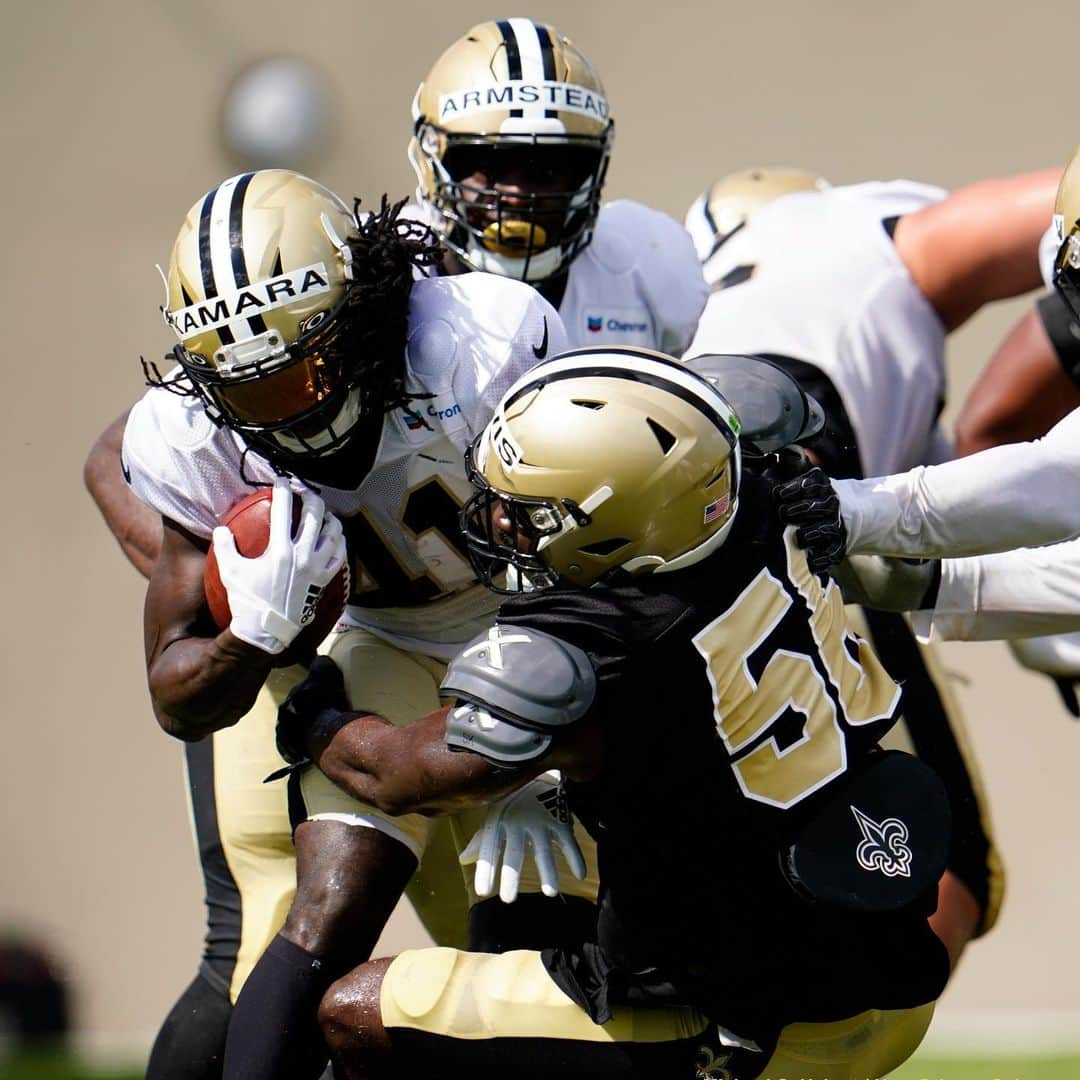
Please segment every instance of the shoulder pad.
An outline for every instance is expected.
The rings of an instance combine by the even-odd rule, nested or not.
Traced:
[[[531,730],[549,731],[573,724],[587,712],[595,696],[596,680],[590,660],[580,648],[536,629],[497,624],[485,633],[474,638],[451,663],[442,683],[443,695],[482,706],[492,715]]]

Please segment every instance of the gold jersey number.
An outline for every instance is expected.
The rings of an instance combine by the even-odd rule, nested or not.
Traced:
[[[734,760],[731,767],[745,796],[783,809],[794,805],[843,772],[847,766],[847,748],[837,701],[848,726],[859,726],[890,717],[898,702],[900,691],[866,643],[849,630],[839,590],[831,579],[825,587],[808,569],[804,555],[794,542],[794,528],[785,529],[788,580],[810,610],[810,629],[821,665],[836,695],[830,694],[817,664],[809,654],[776,648],[755,680],[749,663],[794,603],[788,587],[764,567],[728,610],[695,635],[693,643],[704,659],[712,692],[717,729]],[[804,718],[801,737],[782,750],[771,729],[792,710]]]

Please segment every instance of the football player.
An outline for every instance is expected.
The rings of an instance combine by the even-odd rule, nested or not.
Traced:
[[[349,553],[352,577],[348,625],[371,629],[361,642],[350,630],[331,636],[329,649],[347,671],[357,707],[393,711],[408,687],[410,717],[436,704],[441,661],[490,620],[494,600],[476,582],[455,524],[468,489],[463,459],[464,446],[487,421],[503,388],[566,339],[558,315],[534,289],[489,275],[415,279],[440,253],[437,237],[388,205],[358,221],[336,196],[306,177],[280,169],[231,177],[194,204],[181,229],[168,265],[166,317],[178,337],[175,371],[158,377],[127,419],[122,458],[134,492],[163,518],[163,542],[149,583],[146,608],[148,678],[155,711],[164,730],[190,743],[210,735],[213,774],[192,778],[210,783],[220,819],[236,813],[225,861],[245,902],[237,945],[222,975],[233,992],[241,959],[250,967],[272,939],[241,994],[230,1026],[225,1075],[258,1077],[318,1075],[326,1055],[314,1023],[317,1001],[334,976],[368,953],[423,850],[428,822],[417,816],[394,819],[360,806],[313,769],[266,788],[261,781],[279,762],[272,737],[276,702],[303,668],[280,666],[300,628],[308,596],[326,585]],[[258,559],[240,558],[227,529],[215,529],[226,510],[253,487],[274,485],[270,546]],[[219,632],[206,620],[202,571],[212,542],[233,613],[229,629]],[[301,504],[297,536],[287,528],[293,499]],[[276,865],[264,856],[272,836],[282,857]],[[353,873],[333,876],[344,857]],[[296,846],[296,897],[290,847]]]
[[[877,475],[870,479],[829,481],[813,472],[777,492],[785,518],[798,524],[812,564],[824,570],[848,554],[877,554],[909,558],[960,556],[1052,543],[1080,535],[1080,500],[1068,496],[1080,475],[1080,411],[1073,409],[1037,441],[992,447],[958,460],[896,475]],[[1053,211],[1058,247],[1053,262],[1053,284],[1074,318],[1080,318],[1080,155],[1075,155],[1060,179]]]
[[[901,693],[867,644],[848,629],[838,589],[811,573],[789,530],[777,527],[764,481],[740,467],[739,421],[723,397],[680,364],[644,349],[580,350],[541,364],[512,387],[469,453],[475,493],[462,514],[478,575],[511,595],[496,622],[453,659],[442,688],[451,703],[407,727],[349,709],[340,671],[321,658],[280,710],[279,740],[294,759],[312,758],[341,785],[388,814],[439,813],[510,791],[549,767],[561,769],[568,798],[598,843],[601,869],[599,916],[592,936],[567,947],[489,955],[426,948],[364,965],[331,987],[320,1011],[340,1076],[710,1076],[807,1075],[812,1067],[839,1079],[883,1075],[917,1047],[949,969],[946,951],[927,923],[947,849],[947,797],[935,774],[911,756],[874,747],[893,721]]]
[[[1080,405],[1080,324],[1060,293],[1053,291],[1042,297],[1004,341],[973,386],[956,420],[957,454],[962,456],[995,446],[1042,437],[1057,422]],[[1004,577],[1005,568],[1023,561],[1018,556],[946,567],[935,613],[936,631],[941,636],[972,633],[997,635],[1025,630],[1030,623],[1012,618],[1002,623],[1005,610],[1017,602],[1009,587],[1014,581],[1025,580],[1029,592],[1023,602],[1028,609],[1038,595],[1040,608],[1048,602],[1051,610],[1041,612],[1055,619],[1075,608],[1069,586],[1074,563],[1067,553],[1058,552],[1034,566],[1017,566],[1011,578]],[[1080,639],[1076,635],[1014,638],[1009,643],[1015,659],[1028,668],[1052,678],[1069,713],[1080,718],[1076,684],[1080,676]],[[1055,225],[1050,225],[1040,251],[1044,280],[1051,289],[1061,238]],[[971,613],[966,585],[977,572],[989,591],[975,602],[980,616],[976,626],[962,614],[957,620],[948,612]]]
[[[523,18],[482,23],[452,45],[426,75],[414,102],[414,136],[409,153],[418,174],[418,211],[434,225],[446,247],[437,272],[452,275],[475,269],[528,281],[556,304],[569,324],[571,343],[641,344],[680,353],[691,338],[707,292],[690,238],[678,223],[637,203],[620,201],[601,208],[601,195],[615,130],[600,78],[576,46],[551,27]],[[287,906],[289,850],[280,846],[280,821],[263,804],[271,795],[258,786],[238,785],[244,794],[229,805],[213,799],[213,777],[232,767],[221,753],[213,760],[204,742],[187,746],[209,914],[206,956],[201,975],[175,1007],[151,1060],[151,1080],[161,1080],[156,1063],[180,1059],[184,1040],[202,1041],[189,1018],[217,1015],[223,1032],[229,1004]],[[130,560],[148,577],[161,545],[160,519],[133,497],[122,479],[118,460],[126,413],[101,435],[86,463],[86,483]],[[451,903],[452,885],[460,892],[460,872],[441,825],[435,824],[422,874],[410,886],[410,897],[438,941],[462,942],[463,902]],[[228,866],[237,864],[236,851],[261,852],[278,871],[238,883]],[[504,940],[498,903],[474,920],[473,941],[489,945]],[[580,884],[561,874],[564,910],[595,891],[594,873]],[[429,402],[411,419],[418,440],[429,432]],[[214,980],[216,1010],[208,1009],[205,978],[219,968],[225,975]],[[519,883],[522,894],[535,896],[542,883],[527,870]],[[440,902],[433,902],[433,881],[439,883]],[[263,890],[269,881],[280,881],[280,890]],[[257,840],[264,824],[266,844]],[[239,943],[239,922],[247,927]]]
[[[689,354],[725,351],[763,353],[794,375],[826,409],[826,427],[806,447],[831,477],[874,475],[952,456],[938,421],[945,388],[945,337],[986,302],[1034,287],[1038,282],[1037,246],[1057,174],[1051,172],[985,182],[952,193],[908,181],[874,182],[834,188],[814,173],[796,169],[751,169],[717,180],[691,207],[686,218],[712,291]],[[903,720],[889,737],[928,759],[946,779],[954,801],[954,848],[933,922],[956,962],[967,940],[994,925],[1004,882],[976,765],[967,750],[958,707],[935,656],[917,646],[906,623],[895,614],[865,612],[865,630],[891,674],[905,685]],[[972,246],[967,240],[977,227],[987,244]]]
[[[614,122],[599,74],[574,43],[549,25],[521,17],[480,23],[451,45],[432,66],[417,91],[413,105],[414,134],[408,152],[418,179],[416,211],[443,237],[445,252],[440,269],[448,275],[477,270],[525,280],[540,290],[559,311],[572,344],[645,346],[680,355],[690,342],[708,293],[687,231],[668,216],[634,201],[620,200],[601,206],[601,198],[614,138]]]

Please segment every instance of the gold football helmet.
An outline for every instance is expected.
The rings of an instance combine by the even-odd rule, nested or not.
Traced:
[[[598,74],[574,44],[551,27],[522,17],[481,23],[452,45],[437,60],[418,89],[413,104],[414,132],[408,153],[418,178],[417,200],[427,207],[446,244],[467,267],[536,283],[560,273],[588,245],[597,215],[613,139],[613,124]]]
[[[737,510],[740,472],[739,421],[725,399],[710,384],[667,356],[644,349],[603,348],[572,350],[535,367],[505,394],[491,422],[470,447],[466,463],[477,492],[462,511],[462,523],[478,577],[499,592],[564,584],[587,586],[618,570],[630,574],[676,570],[703,559],[725,542]],[[508,571],[506,587],[493,582],[504,571]]]
[[[800,191],[822,190],[831,186],[824,177],[803,169],[787,167],[769,167],[748,169],[730,174],[718,180],[693,203],[686,216],[685,225],[693,238],[701,262],[706,262],[730,239],[744,227],[755,212],[768,203],[784,195]]]
[[[1080,320],[1080,147],[1077,147],[1060,180],[1055,202],[1053,221],[1059,245],[1053,268],[1053,283],[1076,318]]]
[[[241,434],[245,442],[275,464],[310,479],[328,480],[329,461],[359,432],[365,419],[378,424],[404,377],[404,329],[398,355],[369,343],[398,308],[407,307],[411,265],[397,276],[407,281],[404,287],[374,259],[356,255],[374,247],[364,239],[381,230],[425,233],[434,259],[435,238],[418,223],[396,223],[396,208],[384,208],[360,222],[343,201],[319,183],[290,170],[272,169],[233,176],[205,195],[189,211],[174,245],[166,276],[165,318],[181,340],[173,353],[211,418]],[[368,279],[390,280],[395,296],[372,296]]]

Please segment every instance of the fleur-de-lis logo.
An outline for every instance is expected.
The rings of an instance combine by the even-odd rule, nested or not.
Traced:
[[[889,877],[901,876],[910,878],[911,872],[912,851],[906,842],[909,834],[906,824],[898,818],[888,818],[878,823],[854,806],[849,805],[864,838],[857,847],[856,856],[859,865],[869,871],[878,871]]]
[[[707,1046],[700,1046],[695,1059],[695,1080],[732,1080],[732,1075],[726,1067],[726,1062],[730,1061],[730,1054],[724,1051],[721,1057],[717,1057],[714,1048]]]

